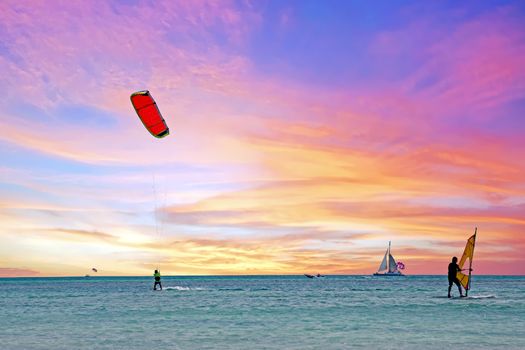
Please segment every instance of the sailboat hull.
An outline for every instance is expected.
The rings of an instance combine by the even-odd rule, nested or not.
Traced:
[[[395,272],[377,273],[377,272],[372,275],[374,276],[380,276],[391,277],[406,276],[400,272]]]

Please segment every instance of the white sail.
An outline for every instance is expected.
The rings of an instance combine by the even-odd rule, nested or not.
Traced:
[[[389,256],[389,272],[393,272],[397,271],[397,264],[394,258],[390,253]]]
[[[378,272],[383,271],[387,269],[387,258],[388,250],[387,253],[386,251],[383,259],[378,270]]]
[[[391,253],[391,242],[389,242],[389,244],[379,268],[377,272],[372,275],[377,276],[405,276],[398,269],[396,260],[394,258]],[[387,272],[382,272],[385,271]]]

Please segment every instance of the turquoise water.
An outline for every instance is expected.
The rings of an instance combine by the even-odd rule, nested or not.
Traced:
[[[258,276],[200,277],[163,277],[163,284],[166,289],[161,292],[152,292],[152,278],[140,277],[44,278],[0,279],[0,349],[6,349],[315,349],[443,349],[447,348],[492,349],[523,349],[525,345],[525,277],[474,276],[472,296],[492,295],[496,298],[478,299],[446,299],[447,276],[414,276],[392,278],[364,276],[331,276],[310,280],[302,276]]]

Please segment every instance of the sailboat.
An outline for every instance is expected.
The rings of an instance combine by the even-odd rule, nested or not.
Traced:
[[[457,277],[461,284],[465,290],[465,296],[468,296],[468,292],[471,287],[471,281],[472,263],[474,251],[477,232],[477,228],[475,228],[475,233],[468,239],[462,256],[458,264],[460,269],[464,269],[465,264],[468,258],[468,275],[462,273],[461,271],[457,273]]]
[[[398,270],[398,264],[395,260],[391,253],[391,243],[389,240],[389,245],[387,250],[377,272],[372,275],[377,276],[405,276]],[[402,264],[402,268],[404,268],[404,264]]]

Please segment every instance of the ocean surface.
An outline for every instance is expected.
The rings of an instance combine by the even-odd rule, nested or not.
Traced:
[[[164,292],[152,292],[152,277],[31,278],[0,278],[0,350],[49,349],[355,349],[525,349],[525,277],[474,276],[469,299],[447,299],[447,276],[412,276],[391,278],[366,276],[330,276],[312,279],[300,276],[199,276],[195,277],[163,277]],[[453,294],[457,296],[459,291],[454,287]]]

